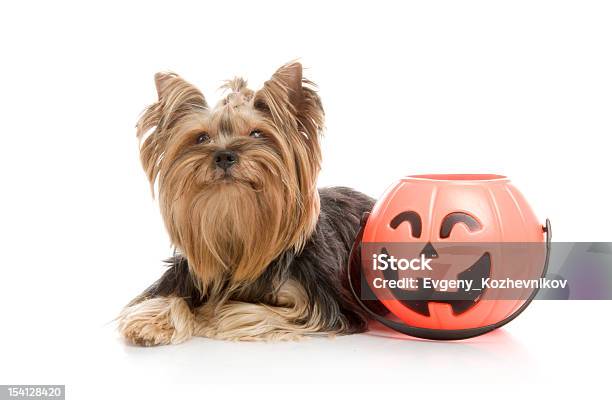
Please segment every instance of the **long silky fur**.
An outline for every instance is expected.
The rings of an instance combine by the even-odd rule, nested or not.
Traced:
[[[270,305],[276,305],[279,288],[289,281],[297,282],[303,287],[308,298],[308,312],[303,315],[304,321],[316,314],[319,319],[319,331],[329,331],[338,334],[347,334],[365,331],[367,324],[367,316],[353,298],[345,283],[347,259],[363,213],[371,210],[375,200],[365,195],[345,187],[320,189],[321,211],[315,230],[300,253],[287,251],[273,261],[257,279],[250,283],[236,287],[222,300],[229,300]],[[219,292],[209,290],[201,291],[189,268],[187,259],[180,254],[167,260],[168,268],[164,275],[132,303],[159,296],[175,296],[182,297],[194,311],[208,301],[218,301]],[[225,290],[231,285],[228,279],[224,284]]]

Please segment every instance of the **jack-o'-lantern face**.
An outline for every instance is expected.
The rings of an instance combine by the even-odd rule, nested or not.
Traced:
[[[364,229],[362,249],[369,248],[367,255],[362,250],[362,260],[368,260],[372,252],[398,258],[428,258],[432,270],[414,272],[389,269],[366,275],[371,282],[373,277],[380,276],[388,280],[398,280],[409,275],[417,279],[417,284],[409,288],[388,287],[382,295],[374,291],[379,300],[399,318],[413,326],[434,329],[469,329],[497,323],[518,309],[526,300],[495,300],[495,293],[481,286],[483,279],[498,277],[507,272],[508,258],[503,243],[544,242],[542,227],[520,193],[503,177],[492,175],[427,175],[405,178],[391,187],[375,205]],[[423,279],[471,282],[472,290],[455,288],[445,289],[424,285]],[[513,258],[513,269],[534,274],[534,270],[542,269],[541,258],[521,258],[519,262]]]
[[[486,251],[479,255],[477,260],[454,276],[455,280],[468,282],[471,287],[481,286],[479,290],[475,289],[466,290],[460,289],[454,291],[429,289],[423,284],[423,278],[417,278],[418,286],[415,290],[401,291],[397,288],[390,288],[392,294],[406,307],[424,316],[430,316],[429,303],[446,303],[450,306],[454,315],[464,313],[475,305],[482,296],[485,288],[481,282],[483,278],[489,278],[491,273],[491,254]],[[482,224],[471,214],[463,212],[453,212],[446,215],[441,222],[438,235],[440,240],[449,240],[452,230],[456,225],[461,224],[471,233],[482,231]],[[411,238],[420,239],[422,234],[422,218],[416,211],[403,211],[392,218],[388,226],[395,230],[404,222],[409,222]],[[433,268],[437,269],[435,262],[440,255],[431,241],[427,241],[420,252],[421,258],[431,259],[434,263]],[[387,280],[399,280],[400,276],[398,270],[389,269],[382,272]],[[454,277],[448,273],[448,263],[443,263],[445,267],[444,277]],[[381,254],[390,255],[387,248],[381,248]],[[425,296],[428,300],[422,300]]]

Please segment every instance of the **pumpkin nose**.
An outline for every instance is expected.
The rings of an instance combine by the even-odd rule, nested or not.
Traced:
[[[425,258],[431,259],[438,258],[438,254],[437,252],[431,243],[432,242],[428,242],[420,253],[425,256]]]

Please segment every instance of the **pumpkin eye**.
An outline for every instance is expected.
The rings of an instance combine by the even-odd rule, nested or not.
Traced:
[[[460,212],[454,212],[447,215],[443,220],[441,225],[440,234],[440,238],[444,239],[449,237],[453,228],[455,224],[460,223],[464,223],[468,228],[470,232],[475,232],[482,229],[482,225],[472,216],[466,213]]]
[[[262,133],[264,132],[258,129],[254,129],[256,130],[251,131],[249,135],[250,137],[255,138],[262,138],[264,134]]]
[[[201,144],[206,142],[210,140],[210,136],[205,132],[203,132],[197,135],[199,136],[196,139],[196,144]]]
[[[409,222],[411,226],[411,233],[414,238],[420,238],[422,229],[422,222],[419,214],[413,211],[406,211],[398,214],[391,220],[390,225],[393,229],[395,229],[404,222]]]

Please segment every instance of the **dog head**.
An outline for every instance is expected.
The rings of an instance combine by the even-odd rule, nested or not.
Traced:
[[[302,66],[298,63],[290,63],[278,69],[259,91],[251,91],[244,79],[236,78],[224,84],[225,96],[213,107],[209,107],[203,93],[174,73],[159,73],[154,76],[159,100],[146,109],[137,125],[142,163],[153,190],[157,187],[161,212],[172,242],[187,258],[194,273],[204,282],[221,274],[229,275],[234,281],[253,280],[275,259],[286,250],[300,250],[314,229],[319,215],[319,199],[316,184],[321,162],[320,139],[324,122],[323,109],[313,83],[302,77]]]

